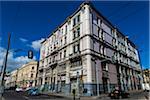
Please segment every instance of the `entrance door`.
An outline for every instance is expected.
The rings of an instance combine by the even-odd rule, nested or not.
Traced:
[[[74,88],[77,93],[77,87],[78,89],[77,84],[77,79],[72,79],[71,82],[71,94]]]
[[[108,93],[108,83],[107,78],[103,78],[103,85],[104,93]]]

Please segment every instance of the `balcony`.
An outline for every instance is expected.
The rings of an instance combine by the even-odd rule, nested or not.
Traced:
[[[53,68],[52,69],[56,67],[57,65],[57,61],[58,60],[54,61],[50,64],[49,63],[49,67]]]
[[[69,55],[69,59],[72,63],[73,62],[81,60],[81,52],[79,50],[79,52],[72,54]]]
[[[54,54],[58,53],[58,48],[54,49],[50,54],[50,55],[54,55]]]

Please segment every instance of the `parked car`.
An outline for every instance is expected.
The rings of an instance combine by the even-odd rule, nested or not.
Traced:
[[[33,88],[28,89],[27,91],[28,95],[30,95],[34,96],[35,95],[39,95],[39,91],[38,88],[33,87]]]
[[[111,99],[115,99],[124,98],[128,98],[129,97],[129,93],[124,91],[115,89],[115,90],[110,93],[109,96]]]
[[[18,87],[14,90],[17,92],[19,92],[23,91],[23,89]]]
[[[32,87],[28,87],[24,90],[26,91],[30,90]]]

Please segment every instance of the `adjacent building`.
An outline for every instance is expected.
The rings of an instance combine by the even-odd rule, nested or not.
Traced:
[[[150,90],[150,69],[145,69],[142,71],[143,75],[143,89],[146,90]]]
[[[6,73],[4,77],[4,84],[6,89],[10,87],[10,82],[11,78],[10,80],[11,76],[10,78],[10,73]]]
[[[80,7],[70,16],[56,29],[41,43],[42,45],[40,51],[40,59],[37,78],[37,85],[43,88],[44,91],[56,92],[60,92],[70,94],[72,91],[74,89],[82,95],[86,95],[91,96],[95,95],[99,93],[107,93],[111,91],[114,87],[119,86],[123,90],[128,91],[133,90],[137,90],[141,89],[142,79],[141,74],[141,70],[139,56],[137,48],[133,42],[132,42],[106,19],[100,12],[96,10],[92,4],[87,2],[85,2],[80,5]]]
[[[38,62],[36,61],[32,61],[30,62],[26,64],[25,64],[19,68],[18,69],[16,83],[18,87],[27,88],[28,87],[32,87],[36,86],[36,80],[37,74]]]
[[[14,70],[10,73],[10,80],[9,87],[14,87],[15,88],[17,84],[16,84],[18,72],[18,69]]]
[[[35,87],[36,85],[37,76],[38,62],[36,61],[32,61],[23,65],[17,69],[12,71],[12,72],[9,73],[9,77],[7,77],[7,79],[5,83],[5,88],[15,89],[17,87],[25,88],[30,87]]]

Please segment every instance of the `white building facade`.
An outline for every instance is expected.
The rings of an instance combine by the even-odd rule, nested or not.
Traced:
[[[107,93],[111,91],[115,86],[119,86],[123,90],[129,91],[132,90],[136,90],[141,89],[141,84],[142,80],[141,75],[141,70],[138,52],[134,44],[120,32],[105,18],[89,3],[84,2],[80,6],[72,15],[67,18],[65,22],[58,27],[50,36],[41,43],[42,45],[40,51],[40,59],[37,78],[37,83],[40,88],[41,86],[43,91],[56,92],[62,92],[67,94],[71,93],[74,88],[77,91],[82,95],[86,95],[91,96],[95,95],[99,92],[100,93]],[[77,73],[79,74],[79,78],[77,78]],[[79,81],[76,80],[79,79]]]

